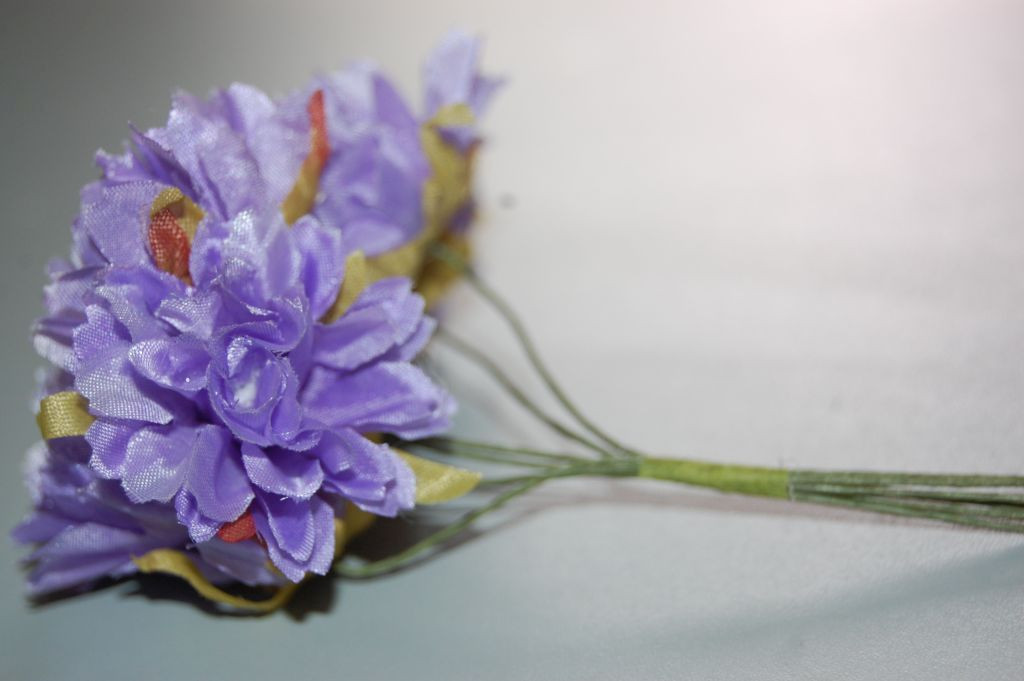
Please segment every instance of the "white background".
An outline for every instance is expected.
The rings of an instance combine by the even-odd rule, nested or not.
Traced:
[[[1013,2],[811,1],[685,3],[431,1],[412,3],[16,3],[4,9],[0,38],[3,347],[5,390],[0,397],[5,456],[0,505],[6,528],[28,508],[18,475],[22,452],[37,437],[28,405],[35,358],[27,340],[48,256],[65,253],[79,186],[94,176],[89,157],[97,147],[117,148],[130,120],[145,128],[163,123],[172,88],[202,92],[238,79],[279,94],[299,85],[312,71],[371,56],[418,102],[418,63],[445,29],[460,25],[486,36],[485,66],[510,79],[487,118],[478,185],[484,213],[476,248],[481,269],[527,319],[551,365],[592,418],[640,449],[664,454],[796,466],[1022,473],[1024,232],[1024,6]],[[326,611],[249,620],[212,617],[187,601],[135,595],[131,583],[33,610],[23,599],[12,546],[0,553],[0,677],[7,679],[955,679],[1016,679],[1024,677],[1024,544],[1016,537],[695,492],[660,484],[593,480],[552,485],[514,506],[499,525],[415,570],[367,583],[323,582],[304,601],[331,598]],[[463,402],[457,433],[506,442],[558,445],[506,402],[479,372],[439,352],[441,374]],[[486,346],[519,377],[527,372],[506,333],[478,299],[461,289],[445,309],[446,321]]]

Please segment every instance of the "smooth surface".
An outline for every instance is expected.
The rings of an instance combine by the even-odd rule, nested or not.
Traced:
[[[5,473],[0,479],[3,526],[12,526],[29,502],[17,476],[22,453],[37,436],[28,405],[35,358],[27,340],[48,256],[65,252],[79,186],[95,175],[89,160],[96,147],[116,148],[130,119],[143,127],[162,124],[173,87],[199,92],[240,79],[277,93],[299,85],[311,71],[371,55],[415,98],[419,60],[447,27],[460,24],[487,37],[485,64],[510,80],[488,117],[479,186],[486,217],[477,246],[482,270],[525,316],[550,364],[589,415],[621,438],[655,453],[761,464],[1021,473],[1024,436],[1024,191],[1024,10],[1019,3],[897,1],[662,3],[432,1],[419,3],[121,3],[9,3],[0,32],[3,349]],[[214,617],[181,600],[149,600],[127,584],[34,610],[25,603],[10,543],[0,553],[0,678],[5,679],[698,679],[1020,679],[1024,668],[1024,539],[764,501],[746,501],[648,483],[574,481],[548,487],[517,504],[498,526],[415,570],[372,582],[325,585],[307,600],[333,595],[328,612],[250,620]],[[515,443],[558,444],[517,413],[477,371],[440,352],[440,370],[463,403],[458,432]],[[457,292],[447,318],[523,376],[526,367],[496,319],[467,291]]]

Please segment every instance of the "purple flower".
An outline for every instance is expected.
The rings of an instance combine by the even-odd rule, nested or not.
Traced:
[[[424,64],[423,79],[426,85],[424,106],[426,119],[431,118],[447,105],[467,105],[477,120],[486,110],[493,96],[503,83],[501,79],[485,77],[478,72],[480,41],[473,36],[462,31],[452,30],[442,41]],[[445,130],[450,139],[464,151],[480,139],[472,126],[452,126]]]
[[[307,215],[289,229],[277,209],[267,214],[245,210],[226,222],[209,215],[199,225],[190,251],[188,282],[158,269],[146,244],[146,221],[110,220],[109,215],[143,215],[166,188],[151,181],[135,181],[90,193],[77,226],[106,264],[56,271],[48,292],[50,314],[38,323],[37,346],[62,369],[54,385],[70,384],[89,401],[89,410],[97,418],[85,436],[90,476],[119,483],[120,502],[169,509],[199,550],[239,519],[250,520],[278,569],[295,582],[307,572],[325,573],[333,559],[333,511],[343,499],[371,512],[390,516],[413,505],[414,480],[406,465],[386,447],[363,436],[377,431],[415,438],[445,429],[452,406],[450,399],[410,362],[429,337],[433,322],[423,316],[423,303],[404,278],[385,279],[370,285],[341,317],[328,325],[317,321],[330,308],[344,273],[341,236]],[[175,535],[145,533],[146,542],[168,538],[181,543]],[[48,583],[45,568],[38,585]]]
[[[84,298],[84,320],[71,331],[70,372],[96,420],[85,437],[92,450],[90,465],[99,477],[118,481],[131,502],[173,505],[192,542],[201,544],[249,513],[277,568],[295,582],[307,572],[325,573],[333,557],[333,509],[343,498],[377,514],[392,515],[413,505],[414,481],[405,464],[385,446],[368,441],[363,434],[382,431],[410,438],[438,432],[447,426],[451,400],[410,362],[426,341],[433,324],[423,316],[423,304],[406,279],[385,279],[369,286],[344,315],[330,325],[317,322],[334,300],[343,270],[341,235],[306,216],[289,229],[278,211],[258,213],[246,210],[224,223],[210,216],[200,224],[191,250],[190,285],[156,268],[147,258],[134,263],[118,262],[116,252],[104,253],[112,264],[94,271],[95,285]],[[141,201],[134,212],[141,213],[160,187],[141,183],[131,194],[102,191],[103,202]],[[94,243],[104,243],[103,232],[131,233],[131,225],[83,220],[80,226],[95,233]]]
[[[419,123],[390,83],[371,64],[357,64],[351,68],[316,79],[311,88],[322,90],[330,152],[320,179],[321,192],[311,212],[323,222],[341,229],[342,233],[369,256],[386,252],[414,239],[423,228],[422,191],[429,174],[429,165],[420,144]],[[286,117],[308,98],[305,92],[282,102],[281,111]]]
[[[204,99],[176,94],[166,126],[144,132],[132,129],[131,148],[121,155],[97,154],[103,177],[83,189],[70,260],[53,261],[45,294],[47,313],[35,326],[36,350],[54,365],[42,383],[41,396],[72,389],[86,398],[94,421],[84,436],[51,440],[34,455],[30,481],[37,509],[14,533],[19,541],[35,544],[31,589],[41,592],[133,572],[132,557],[158,547],[186,551],[209,578],[259,584],[280,579],[265,569],[267,556],[289,581],[328,570],[334,554],[333,522],[345,502],[390,517],[414,504],[415,479],[402,459],[367,435],[381,433],[412,439],[444,431],[454,406],[451,398],[412,363],[434,328],[408,278],[373,281],[338,317],[335,307],[350,253],[383,254],[416,238],[424,227],[423,188],[432,172],[420,140],[421,123],[374,67],[363,64],[316,79],[307,88],[276,102],[251,86],[233,85]],[[462,101],[480,113],[495,85],[475,74],[476,44],[462,35],[444,42],[428,70],[428,119],[438,107]],[[475,138],[467,128],[450,131],[455,145]]]
[[[15,540],[38,546],[28,557],[33,565],[29,578],[29,593],[38,594],[82,586],[102,577],[120,577],[137,571],[132,559],[154,549],[185,546],[188,539],[186,529],[178,523],[173,507],[161,503],[137,504],[129,500],[117,482],[101,479],[89,466],[90,449],[82,438],[61,438],[45,445],[41,443],[30,450],[26,468],[27,485],[33,492],[38,510],[13,531]],[[267,569],[264,549],[255,542],[231,543],[215,538],[190,549],[192,560],[209,580],[216,582],[239,580],[251,585],[278,584],[282,579]]]

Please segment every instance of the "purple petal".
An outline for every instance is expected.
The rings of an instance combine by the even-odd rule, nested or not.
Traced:
[[[300,254],[293,246],[291,234],[279,210],[256,213],[247,210],[231,218],[229,235],[221,242],[221,281],[224,286],[243,301],[256,305],[264,304],[288,292],[299,283],[301,260]]]
[[[105,268],[87,267],[71,270],[51,268],[52,282],[45,289],[46,308],[50,313],[37,322],[33,334],[33,342],[37,352],[57,366],[68,371],[74,369],[75,357],[73,349],[75,328],[86,321],[85,308],[91,303],[96,301],[95,289]]]
[[[314,451],[331,471],[325,482],[325,489],[338,493],[365,510],[381,515],[394,516],[400,511],[412,508],[415,502],[415,478],[406,464],[385,445],[374,443],[352,430],[344,429],[332,433],[332,437],[323,439]]]
[[[340,225],[344,235],[346,251],[362,250],[369,256],[380,254],[408,242],[420,232],[423,226],[422,189],[428,170],[417,142],[412,146],[384,153],[384,141],[367,137],[345,146],[330,158],[321,178],[321,184],[325,189],[324,197],[315,210],[315,214],[323,223]]]
[[[156,316],[173,327],[180,333],[187,334],[202,340],[208,340],[212,334],[217,320],[221,301],[220,297],[210,292],[197,289],[189,289],[185,295],[170,296],[162,301],[156,311]]]
[[[301,166],[309,150],[309,118],[306,108],[311,92],[309,88],[279,100],[274,111],[267,119],[260,121],[248,139],[250,150],[256,159],[267,188],[267,203],[276,207],[281,203],[293,187]]]
[[[205,348],[199,342],[183,336],[172,338],[162,338],[143,341],[132,346],[128,354],[129,360],[134,368],[144,377],[160,385],[183,393],[190,394],[206,387],[207,368],[210,360]]]
[[[164,502],[170,501],[181,487],[187,473],[197,431],[193,428],[170,426],[149,426],[136,432],[128,442],[122,482],[125,491],[133,502],[159,501]]]
[[[83,312],[69,312],[48,316],[38,320],[33,330],[33,344],[37,353],[45,359],[57,366],[67,371],[73,370],[75,363],[73,348],[73,336],[75,329],[87,320]]]
[[[148,228],[148,217],[150,208],[155,198],[166,187],[155,182],[146,181],[112,185],[101,188],[95,200],[83,204],[80,216],[80,229],[86,233],[108,262],[116,266],[132,267],[152,265],[145,238]]]
[[[253,517],[259,532],[266,542],[269,555],[275,566],[291,581],[298,582],[309,572],[323,575],[327,573],[333,560],[334,552],[334,513],[330,504],[316,496],[305,502],[281,502],[296,505],[301,504],[310,509],[311,518],[308,524],[313,528],[311,547],[308,557],[304,559],[298,558],[281,546],[271,524],[269,515],[258,503],[254,508]]]
[[[175,96],[166,128],[149,130],[147,136],[169,152],[180,167],[186,171],[199,196],[198,202],[209,210],[214,210],[220,218],[226,219],[246,209],[259,206],[262,202],[265,190],[255,161],[249,153],[245,139],[225,121],[221,99],[205,102],[186,93],[179,93]]]
[[[223,523],[205,516],[199,511],[198,503],[193,495],[188,490],[182,488],[175,497],[174,503],[177,520],[182,525],[187,528],[188,534],[192,541],[199,543],[211,540],[216,534]]]
[[[273,434],[270,430],[270,422],[274,409],[288,392],[288,383],[298,383],[286,361],[240,337],[224,353],[225,366],[210,365],[208,380],[211,404],[223,422],[241,439],[260,445],[273,444]]]
[[[392,362],[410,362],[416,358],[431,339],[438,323],[433,318],[424,316],[421,320],[413,334],[400,345],[394,348],[381,358],[382,360]]]
[[[298,401],[298,380],[287,359],[278,357],[257,346],[250,345],[248,349],[244,347],[229,350],[226,359],[227,366],[215,367],[212,363],[208,374],[209,392],[213,409],[239,439],[261,446],[279,445],[298,450],[309,449],[319,437]]]
[[[340,230],[323,228],[312,216],[303,216],[293,225],[292,232],[297,247],[302,256],[301,277],[306,297],[310,302],[311,314],[312,318],[320,318],[331,306],[337,296],[344,270],[344,254],[342,250]]]
[[[85,435],[86,440],[91,448],[90,466],[100,476],[107,479],[120,478],[123,474],[129,441],[142,425],[138,422],[124,421],[114,419],[100,418],[92,423]]]
[[[207,424],[198,430],[187,478],[187,487],[195,498],[200,512],[205,516],[213,520],[228,522],[235,520],[247,509],[254,496],[239,455],[238,448],[227,429]]]
[[[404,278],[390,278],[375,283],[366,290],[343,316],[330,325],[318,325],[314,327],[313,361],[327,367],[343,370],[352,370],[389,352],[396,345],[404,343],[417,331],[422,317],[424,302],[420,296],[412,293],[410,282]]]
[[[127,353],[129,345],[124,334],[110,313],[95,304],[86,309],[88,321],[74,330],[74,345],[76,364],[76,389],[89,400],[91,412],[116,418],[161,423],[168,423],[173,415],[165,405],[153,398],[152,390],[140,386],[128,360]]]
[[[82,314],[87,306],[96,300],[93,293],[103,274],[107,272],[106,268],[92,267],[84,268],[67,270],[52,274],[53,280],[44,290],[46,307],[51,314],[57,314],[61,312],[75,312]]]
[[[272,585],[280,582],[280,578],[267,568],[267,551],[255,541],[227,542],[215,538],[198,544],[196,548],[203,559],[229,577],[249,585]]]
[[[184,284],[177,278],[164,272],[149,268],[113,268],[104,276],[103,285],[96,287],[96,293],[108,303],[108,309],[117,320],[127,331],[130,338],[135,341],[164,336],[164,327],[156,317],[155,312],[163,300],[172,295],[184,293]]]
[[[219,105],[220,115],[228,121],[231,128],[246,138],[250,139],[255,136],[266,122],[275,112],[274,102],[264,93],[255,87],[243,84],[235,83],[226,89],[215,93],[212,102]]]
[[[349,374],[342,374],[325,368],[314,368],[300,397],[308,416],[335,428],[351,427],[360,432],[388,432],[411,440],[437,433],[447,428],[454,405],[447,393],[433,383],[418,367],[405,363],[382,362],[371,365]]]
[[[324,475],[318,460],[297,452],[274,447],[265,449],[245,442],[242,446],[242,456],[246,472],[253,483],[265,491],[295,499],[307,499],[318,491],[324,479]]]
[[[61,558],[81,554],[83,546],[88,546],[90,553],[99,554],[121,553],[123,555],[137,547],[139,543],[139,535],[133,532],[92,523],[85,523],[68,528],[32,553],[31,559],[36,560]]]
[[[41,543],[53,537],[72,523],[69,519],[43,511],[32,514],[21,522],[12,530],[11,535],[16,542],[27,544]]]
[[[215,347],[223,348],[240,338],[269,350],[281,353],[291,350],[302,341],[307,331],[310,321],[307,303],[300,295],[284,296],[269,300],[259,307],[242,301],[229,294],[221,299],[224,320],[218,330],[222,336],[215,341]]]
[[[304,500],[281,498],[271,494],[258,494],[258,509],[254,509],[254,519],[265,514],[267,525],[270,531],[269,536],[260,529],[261,533],[269,546],[273,545],[296,561],[303,562],[311,557],[316,540],[316,530],[312,510],[312,505],[316,498]]]
[[[154,179],[162,185],[178,188],[193,201],[199,201],[200,197],[187,171],[181,166],[170,152],[149,136],[132,127],[131,132],[131,140],[134,146],[134,161],[140,168],[144,168],[144,177]]]
[[[424,65],[425,97],[425,111],[428,118],[433,116],[444,106],[455,104],[467,104],[476,117],[480,117],[485,111],[493,95],[502,84],[502,80],[484,77],[478,73],[477,68],[480,44],[478,39],[462,31],[451,31],[442,41]],[[462,149],[468,148],[477,138],[471,126],[459,126],[444,129],[448,136]]]

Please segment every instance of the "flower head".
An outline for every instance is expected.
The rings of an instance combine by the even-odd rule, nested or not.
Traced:
[[[249,86],[234,85],[205,99],[176,95],[166,127],[132,134],[133,148],[121,155],[98,154],[103,177],[83,190],[70,259],[51,263],[45,314],[35,327],[35,347],[55,366],[44,381],[42,395],[72,390],[87,400],[92,421],[84,435],[52,439],[33,456],[30,477],[38,511],[16,530],[17,539],[37,545],[32,585],[38,591],[72,586],[100,576],[132,572],[131,558],[153,548],[171,547],[190,552],[200,569],[216,578],[259,584],[279,579],[265,567],[267,557],[289,581],[328,570],[334,554],[334,520],[345,501],[378,515],[394,515],[414,504],[415,480],[406,463],[372,434],[417,438],[445,430],[454,403],[413,361],[434,330],[409,277],[379,277],[354,292],[345,268],[357,251],[373,257],[416,239],[425,222],[422,195],[432,169],[420,141],[420,126],[385,78],[363,64],[343,73],[318,78],[304,91],[276,102]]]

